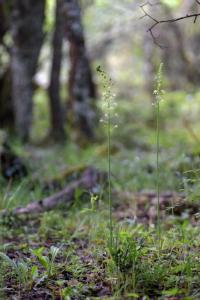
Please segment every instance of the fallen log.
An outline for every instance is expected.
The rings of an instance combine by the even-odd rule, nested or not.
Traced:
[[[87,165],[75,165],[77,166],[73,166],[65,168],[61,173],[47,180],[44,180],[44,182],[42,184],[44,190],[51,191],[60,189],[59,190],[63,187],[63,183],[65,184],[69,184],[69,182],[73,181],[78,180],[85,170],[87,170],[89,166]],[[34,185],[34,182],[33,183]],[[36,182],[35,183],[36,185]]]
[[[100,183],[104,182],[106,179],[106,174],[92,167],[88,167],[83,173],[80,179],[78,180],[72,181],[67,187],[51,196],[45,198],[41,200],[33,202],[24,207],[19,207],[14,209],[12,213],[14,214],[12,215],[31,214],[39,213],[50,210],[62,204],[71,204],[75,196],[75,193],[77,189],[87,190],[85,191],[90,192],[96,191]],[[6,214],[6,212],[3,213]]]

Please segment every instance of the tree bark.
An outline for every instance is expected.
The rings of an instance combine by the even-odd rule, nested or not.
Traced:
[[[52,44],[53,44],[52,62],[51,71],[50,83],[49,90],[50,108],[51,118],[51,129],[50,134],[53,139],[60,141],[64,141],[66,137],[64,127],[64,113],[61,102],[60,95],[60,77],[62,57],[62,48],[64,31],[63,27],[64,23],[62,11],[63,5],[63,0],[56,0],[55,20],[55,24]]]
[[[0,43],[4,42],[3,41],[3,38],[7,30],[7,24],[6,19],[3,2],[0,1]]]
[[[14,127],[14,117],[12,101],[11,90],[11,78],[10,65],[5,63],[1,61],[1,56],[0,59],[0,128],[6,128],[13,129]],[[9,28],[9,18],[8,11],[6,15],[5,1],[0,1],[0,46],[3,46],[3,50],[5,53],[8,51],[8,47],[5,45],[4,41],[4,37],[7,32]]]
[[[93,81],[89,58],[87,52],[85,42],[85,38],[82,24],[81,19],[81,11],[80,6],[78,0],[65,0],[63,9],[65,18],[65,29],[66,37],[69,42],[70,48],[70,60],[71,64],[69,76],[69,99],[70,107],[73,113],[73,118],[72,122],[76,129],[78,129],[82,135],[88,139],[94,138],[94,124],[95,116],[94,109],[95,105],[92,102],[96,95],[95,86]]]
[[[6,128],[10,130],[11,131],[13,131],[14,127],[14,113],[12,100],[11,91],[11,77],[10,66],[8,66],[6,70],[3,73],[0,78],[0,124],[0,128]]]
[[[32,81],[36,70],[39,54],[43,39],[43,26],[44,16],[45,0],[16,0],[13,5],[11,24],[11,29],[14,43],[11,54],[12,85],[12,94],[15,112],[15,124],[17,132],[22,140],[26,141],[29,139],[32,120],[32,111],[33,105],[32,101],[33,93],[33,86]]]

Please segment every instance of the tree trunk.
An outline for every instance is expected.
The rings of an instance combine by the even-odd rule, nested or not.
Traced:
[[[73,119],[72,121],[75,128],[79,130],[82,136],[86,137],[88,139],[94,138],[94,130],[93,132],[95,115],[94,110],[94,104],[91,100],[95,98],[95,86],[92,77],[91,69],[89,60],[85,44],[85,40],[83,28],[81,20],[81,13],[80,6],[78,0],[65,0],[64,6],[65,26],[66,37],[69,42],[70,46],[70,58],[71,66],[69,76],[69,99],[70,107],[73,113]]]
[[[11,77],[10,66],[9,64],[2,61],[0,56],[0,128],[5,128],[13,129],[14,127],[14,117],[12,101],[11,92]],[[9,55],[9,53],[6,53],[8,49],[4,42],[4,37],[9,28],[9,22],[8,7],[6,10],[5,4],[6,6],[5,2],[1,1],[0,2],[0,46],[3,46],[3,50],[5,54]],[[7,10],[7,15],[6,13]]]
[[[0,128],[7,128],[13,131],[14,125],[14,114],[12,101],[11,90],[11,76],[10,67],[7,67],[7,68],[3,73],[0,78],[0,124]]]
[[[63,27],[64,23],[62,11],[63,4],[63,0],[57,0],[56,3],[55,20],[55,24],[52,44],[53,44],[52,64],[51,69],[51,73],[49,91],[50,106],[51,120],[51,129],[50,136],[55,140],[62,141],[65,139],[64,120],[64,114],[61,102],[60,95],[60,76],[62,57],[62,49],[64,29]]]
[[[15,126],[20,138],[25,141],[29,139],[32,120],[32,106],[33,86],[32,81],[36,70],[39,54],[43,39],[43,26],[44,16],[45,0],[16,0],[13,5],[11,24],[12,35],[14,44],[12,49],[11,58],[12,86],[12,94],[15,112]]]
[[[0,43],[4,42],[3,41],[4,34],[6,33],[7,29],[7,25],[4,8],[3,4],[4,3],[0,1]]]

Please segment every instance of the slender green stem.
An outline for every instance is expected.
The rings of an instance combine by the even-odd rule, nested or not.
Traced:
[[[160,165],[159,161],[160,151],[160,108],[159,99],[156,104],[156,116],[157,122],[156,120],[157,125],[157,129],[156,146],[156,161],[157,179],[157,218],[158,226],[157,224],[158,232],[159,246],[160,248],[161,236],[161,232],[160,215]]]
[[[109,213],[110,237],[110,246],[112,249],[113,237],[113,229],[112,212],[112,205],[111,188],[111,131],[110,106],[110,100],[108,100],[108,118],[107,131],[108,149],[108,191],[109,209]]]
[[[106,106],[106,112],[105,119],[107,135],[107,154],[108,172],[107,170],[108,176],[108,195],[109,215],[109,224],[110,242],[109,240],[110,245],[109,245],[112,250],[113,244],[113,224],[112,209],[112,205],[111,184],[111,140],[112,126],[111,109],[113,109],[113,98],[114,96],[112,92],[112,81],[101,68],[100,65],[97,69],[97,70],[100,74],[102,77],[104,85],[105,90],[103,98],[105,102]]]

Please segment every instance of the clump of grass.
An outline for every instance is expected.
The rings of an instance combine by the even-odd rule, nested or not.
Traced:
[[[16,278],[16,280],[22,288],[27,289],[31,289],[34,283],[34,282],[38,276],[38,269],[36,265],[32,266],[30,266],[30,261],[29,263],[28,259],[24,260],[22,259],[18,261],[16,261],[12,259],[7,255],[4,253],[0,252],[0,256],[1,260],[5,263],[10,267],[11,271]]]
[[[111,250],[111,256],[114,263],[116,269],[118,281],[118,288],[121,294],[126,293],[126,290],[131,290],[135,291],[137,283],[138,270],[138,266],[139,266],[142,253],[141,248],[138,244],[136,240],[133,239],[133,234],[123,229],[115,233],[113,241],[113,247]]]
[[[33,249],[32,252],[37,258],[38,260],[45,269],[46,271],[45,276],[47,276],[47,278],[51,277],[54,273],[56,267],[55,260],[57,256],[60,249],[54,246],[51,246],[49,252],[49,256],[43,255],[44,249],[45,251],[44,247],[42,247],[38,249]]]

